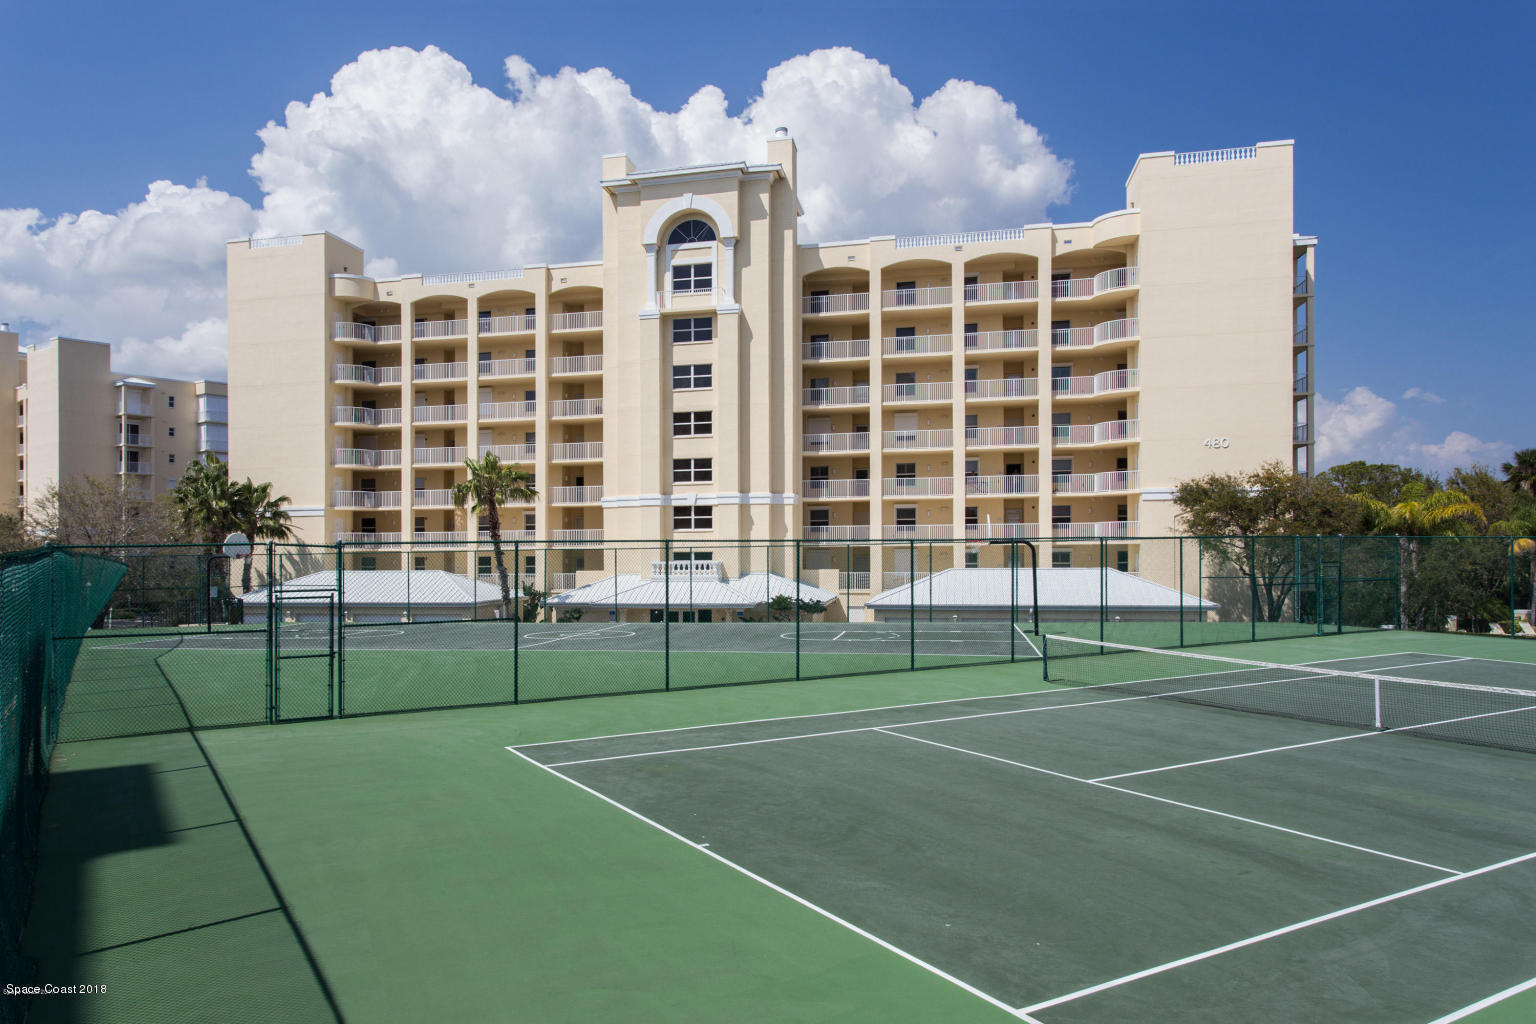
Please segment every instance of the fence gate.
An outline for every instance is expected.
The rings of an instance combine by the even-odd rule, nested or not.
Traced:
[[[273,589],[269,635],[272,649],[271,714],[273,722],[333,717],[335,713],[335,688],[337,657],[336,632],[336,594],[334,589],[296,587],[290,584]]]

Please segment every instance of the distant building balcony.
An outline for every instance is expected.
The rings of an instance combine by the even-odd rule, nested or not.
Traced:
[[[482,336],[492,335],[530,333],[535,332],[536,322],[536,315],[526,315],[496,316],[480,316],[477,321],[477,333]]]
[[[937,430],[894,430],[884,431],[882,437],[883,447],[888,450],[948,449],[952,447],[953,432],[947,428]]]
[[[966,448],[1011,447],[1034,446],[1039,444],[1039,428],[1035,426],[1010,426],[1006,427],[965,428]]]
[[[602,372],[603,366],[603,354],[586,355],[556,357],[551,360],[551,374],[556,375],[566,375],[597,374]]]
[[[802,499],[811,501],[844,498],[864,498],[870,495],[870,482],[867,478],[857,479],[839,479],[813,478],[802,481]]]
[[[412,421],[419,424],[429,423],[462,422],[468,419],[468,406],[464,404],[417,404],[412,407]]]
[[[885,290],[881,293],[882,309],[889,309],[940,306],[947,306],[952,304],[952,288],[946,285],[917,288],[901,288]]]
[[[883,497],[892,498],[949,496],[954,493],[954,477],[944,476],[942,477],[885,477],[882,482]]]
[[[446,319],[442,320],[425,320],[412,323],[412,338],[419,340],[424,340],[463,337],[467,337],[469,321],[465,319]]]
[[[870,354],[869,338],[860,339],[817,341],[802,343],[802,360],[808,362],[847,360],[866,360]]]
[[[480,422],[500,420],[527,420],[536,418],[536,401],[516,401],[512,402],[502,402],[480,403],[478,411]]]
[[[965,380],[964,391],[967,401],[1030,398],[1037,398],[1039,391],[1039,380],[1034,377],[1007,377],[1003,378]]]
[[[850,387],[802,388],[802,407],[819,408],[866,406],[869,402],[869,385],[857,385]]]
[[[599,461],[603,458],[603,441],[574,443],[556,444],[550,445],[550,461],[555,462],[576,462]]]
[[[335,490],[332,496],[332,506],[342,509],[368,509],[399,508],[401,504],[401,491]]]
[[[966,495],[987,496],[999,496],[1037,493],[1039,489],[1039,476],[1034,474],[1009,474],[1005,475],[971,476],[965,477],[965,491]]]
[[[467,378],[468,364],[463,361],[457,362],[419,363],[412,366],[412,380],[419,381],[458,380]]]
[[[399,384],[401,380],[401,368],[397,366],[374,367],[359,364],[337,363],[333,365],[332,380],[337,383],[346,383],[364,385],[384,385]]]
[[[584,398],[558,401],[551,402],[550,414],[553,419],[598,418],[603,415],[603,398]]]
[[[851,525],[807,525],[803,527],[803,537],[807,540],[838,540],[842,541],[867,540],[871,538],[871,526],[867,524],[853,524]]]
[[[600,330],[603,326],[603,310],[595,310],[591,311],[554,314],[550,318],[550,330],[554,332]]]
[[[338,467],[370,468],[400,467],[402,452],[398,449],[372,449],[336,448],[333,454],[333,464]]]
[[[1139,419],[1109,420],[1097,424],[1057,425],[1051,427],[1053,444],[1059,447],[1116,443],[1137,439],[1139,435]]]
[[[882,389],[882,400],[888,404],[917,404],[939,402],[948,403],[952,398],[951,382],[945,381],[941,382],[901,383],[885,385]]]
[[[870,294],[866,292],[847,293],[820,295],[806,295],[802,297],[802,315],[813,316],[859,313],[866,313],[870,307]]]
[[[983,331],[963,334],[964,349],[968,352],[1032,350],[1038,347],[1038,331],[1034,329],[1018,330]]]
[[[604,488],[600,485],[587,485],[588,486],[553,487],[548,490],[551,504],[559,505],[596,504],[601,502]]]
[[[515,358],[497,359],[481,358],[477,364],[479,377],[502,377],[533,376],[536,372],[536,358]]]
[[[457,466],[464,462],[468,455],[468,448],[459,446],[453,447],[422,447],[414,448],[412,459],[414,466]]]
[[[805,433],[802,439],[802,452],[810,454],[832,454],[846,452],[868,452],[870,445],[870,435],[866,430],[848,433]]]
[[[1138,533],[1139,523],[1135,521],[1117,521],[1111,522],[1055,523],[1052,526],[1052,538],[1059,541],[1080,541],[1135,537]]]
[[[366,426],[382,426],[397,425],[401,423],[401,409],[397,407],[389,408],[379,408],[352,406],[338,406],[333,408],[333,423],[337,425]]]
[[[1038,299],[1038,282],[1034,280],[1027,281],[1011,281],[970,284],[964,286],[964,302],[969,303],[986,303],[1032,301]]]
[[[882,338],[882,354],[889,357],[914,356],[949,353],[952,349],[952,336],[948,334],[930,334],[926,335],[902,335]]]

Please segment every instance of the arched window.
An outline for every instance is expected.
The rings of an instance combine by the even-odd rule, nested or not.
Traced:
[[[678,224],[671,232],[667,241],[667,245],[677,245],[702,242],[712,242],[716,240],[714,229],[706,222],[696,219],[691,219]]]

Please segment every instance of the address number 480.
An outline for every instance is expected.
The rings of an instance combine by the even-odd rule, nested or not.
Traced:
[[[1211,437],[1204,440],[1203,445],[1209,449],[1225,449],[1230,447],[1230,439],[1226,437]]]

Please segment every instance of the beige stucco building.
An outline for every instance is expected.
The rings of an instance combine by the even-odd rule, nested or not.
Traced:
[[[18,349],[18,336],[0,324],[0,385],[15,394],[14,489],[5,489],[0,511],[11,515],[35,501],[52,485],[87,476],[114,480],[149,499],[172,490],[186,465],[211,453],[227,459],[227,400],[224,382],[143,376],[112,369],[109,344],[57,336],[44,344]]]
[[[322,542],[473,541],[477,527],[450,502],[465,457],[492,450],[536,475],[538,500],[503,510],[510,537],[574,543],[650,537],[700,549],[738,539],[798,538],[827,550],[806,560],[856,573],[870,570],[868,539],[1039,539],[1046,564],[1137,566],[1136,536],[1174,533],[1171,489],[1182,479],[1278,459],[1311,471],[1313,239],[1294,234],[1291,142],[1206,152],[1142,154],[1127,179],[1126,206],[1088,222],[808,244],[797,242],[796,144],[782,131],[767,143],[767,161],[639,171],[622,155],[602,160],[602,259],[471,273],[365,277],[363,250],[325,232],[228,243],[230,450],[235,468],[292,496],[302,538]],[[972,562],[958,543],[945,560]]]

